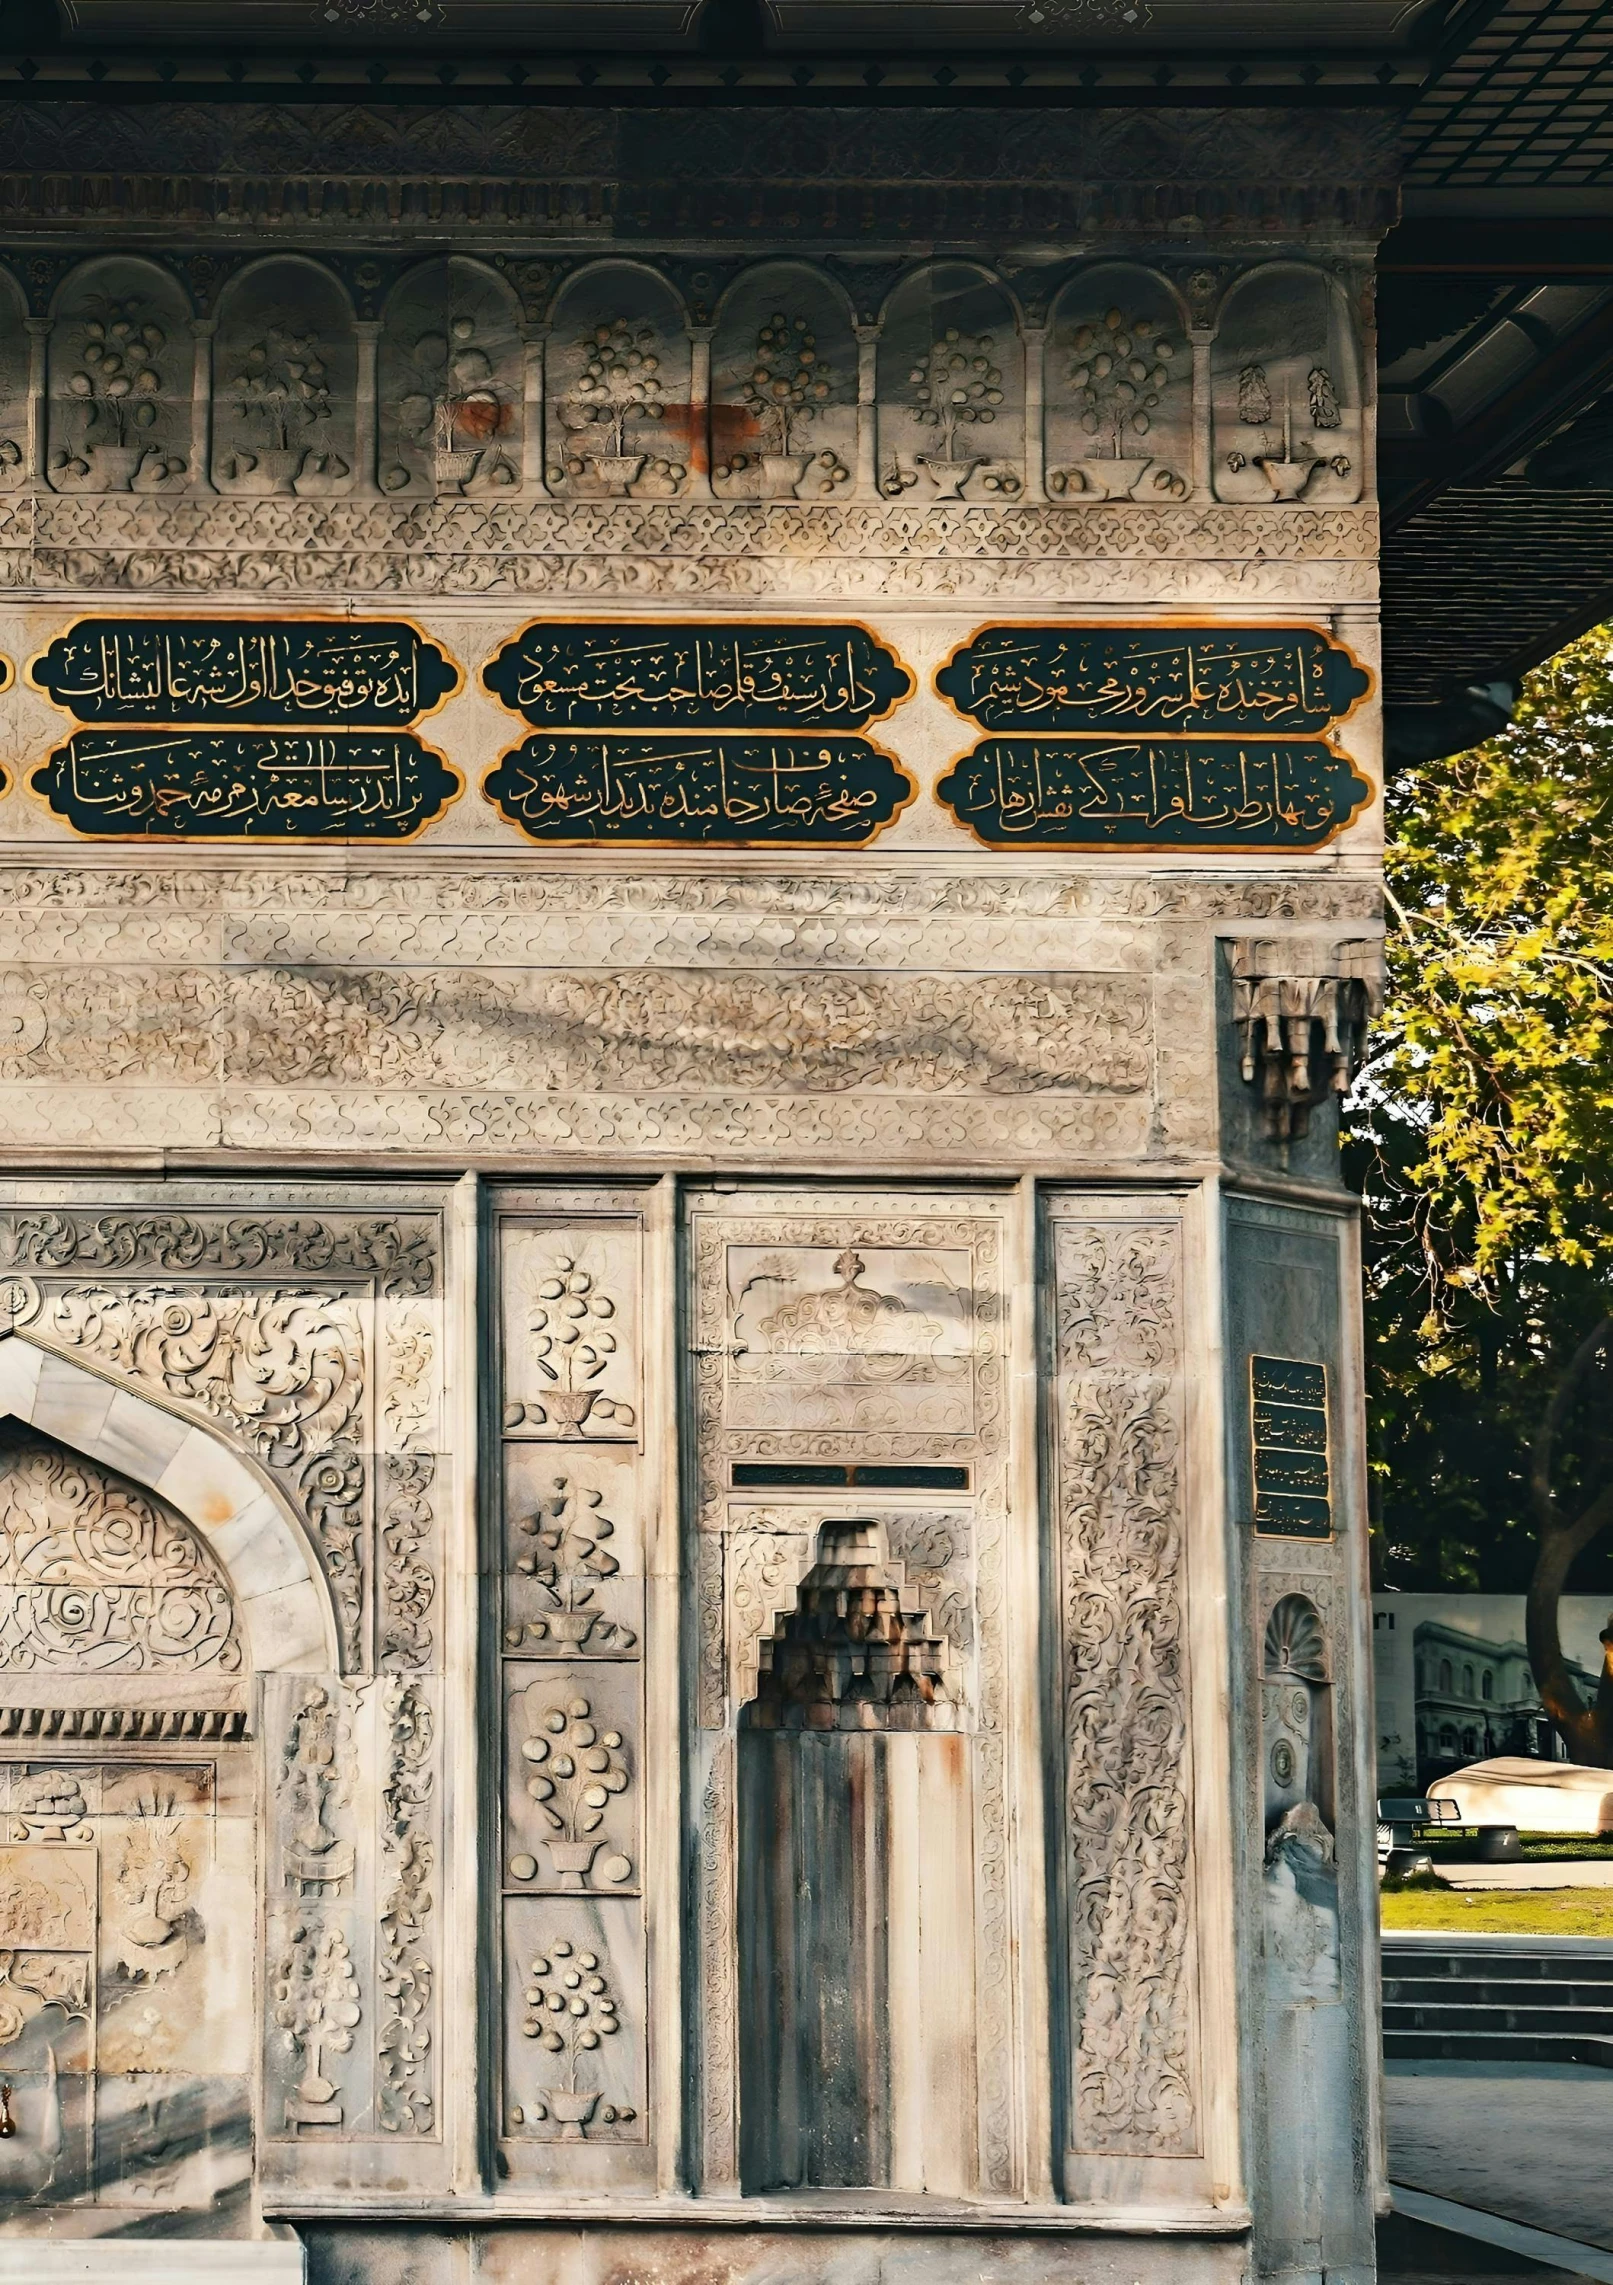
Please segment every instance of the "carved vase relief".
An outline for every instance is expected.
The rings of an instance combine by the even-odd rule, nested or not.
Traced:
[[[193,300],[174,269],[137,257],[94,255],[67,275],[47,316],[45,481],[57,493],[220,491],[247,496],[590,501],[711,495],[734,504],[765,501],[1167,506],[1193,491],[1195,466],[1212,466],[1215,497],[1256,506],[1344,504],[1362,497],[1364,430],[1357,334],[1342,280],[1298,261],[1260,264],[1226,279],[1102,258],[1039,270],[1033,307],[988,262],[920,262],[864,307],[820,264],[769,260],[702,281],[692,299],[655,259],[528,267],[524,277],[464,253],[423,262],[356,308],[348,285],[317,257],[276,253],[226,270],[211,302]],[[27,479],[28,335],[16,325],[0,351],[0,491]],[[1213,406],[1195,385],[1195,339],[1210,345]]]
[[[380,485],[384,493],[443,498],[497,496],[520,488],[524,465],[524,356],[519,305],[509,285],[484,265],[457,256],[410,272],[388,301],[379,354],[379,431]]]
[[[1279,263],[1237,282],[1225,298],[1212,352],[1214,486],[1217,498],[1231,502],[1303,501],[1312,505],[1349,502],[1362,497],[1364,437],[1358,355],[1341,285],[1319,272]]]
[[[645,1612],[639,1223],[627,1215],[562,1223],[512,1208],[499,1221],[504,1436],[503,1609],[504,1776],[501,1827],[504,1974],[503,2160],[514,2180],[571,2180],[550,2149],[587,2143],[605,2181],[640,2183],[649,2154],[647,1926],[642,1842]]]
[[[70,278],[59,299],[50,338],[51,436],[48,481],[59,492],[160,492],[183,487],[189,471],[192,349],[187,298],[174,275],[154,263],[108,258],[86,264]]]

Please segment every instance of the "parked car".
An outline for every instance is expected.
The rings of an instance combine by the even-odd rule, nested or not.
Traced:
[[[1613,1770],[1505,1755],[1473,1763],[1427,1786],[1428,1799],[1455,1801],[1463,1824],[1478,1826],[1511,1825],[1524,1832],[1586,1836],[1613,1835]]]

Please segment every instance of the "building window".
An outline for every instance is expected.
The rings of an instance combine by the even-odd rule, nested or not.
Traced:
[[[1452,1687],[1452,1668],[1449,1660],[1440,1662],[1439,1673],[1439,1688],[1442,1694],[1450,1694]]]
[[[1489,1670],[1484,1670],[1481,1681],[1481,1695],[1484,1701],[1491,1701],[1493,1697],[1493,1673]]]
[[[1469,1699],[1474,1698],[1475,1676],[1474,1669],[1470,1664],[1463,1667],[1463,1696]]]

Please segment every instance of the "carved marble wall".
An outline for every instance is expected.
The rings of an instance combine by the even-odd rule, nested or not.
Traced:
[[[1373,2160],[1355,1362],[1330,1108],[1370,1016],[1380,830],[1369,273],[1383,169],[1328,127],[1014,113],[1013,129],[777,117],[775,152],[714,109],[699,136],[579,110],[539,183],[532,111],[469,115],[304,121],[309,168],[244,104],[237,146],[139,234],[96,220],[80,175],[32,178],[0,276],[0,1757],[0,2053],[18,2132],[0,2139],[6,2235],[302,2233],[317,2285],[563,2275],[570,2285],[861,2285],[875,2275],[1208,2285],[1305,2266],[1367,2285]],[[578,829],[552,776],[570,733],[702,754],[651,830]],[[1326,1381],[1324,1485],[1270,1493],[1245,1377],[1252,1357]],[[787,794],[801,744],[854,805],[683,830],[740,731]],[[1298,2055],[1288,1878],[1327,1888],[1328,2029],[1308,2087]],[[549,670],[579,633],[631,653],[604,728]],[[1088,832],[1083,759],[1137,716],[1138,779]],[[747,640],[843,646],[846,682],[755,672]],[[1069,660],[1135,635],[1079,722]],[[639,668],[658,640],[694,671],[674,700]],[[1297,1683],[1279,1662],[1310,1613],[1326,1647]],[[430,164],[365,158],[436,119]],[[285,814],[251,811],[241,783],[273,764]],[[1023,636],[1046,689],[991,679]],[[1196,650],[1169,688],[1153,639]]]
[[[11,2002],[0,2013],[18,2124],[2,2162],[42,2229],[71,2231],[77,2205],[208,2211],[226,2232],[246,2227],[265,2184],[363,2179],[407,2136],[416,2180],[443,2179],[439,2095],[446,1917],[444,1648],[455,1621],[441,1586],[455,1475],[444,1397],[443,1194],[342,1201],[283,1188],[274,1204],[202,1195],[110,1202],[57,1188],[48,1204],[9,1199],[0,1214],[7,1338],[0,1345],[0,1403],[12,1421],[0,1459],[0,1696],[6,1847],[0,1881]]]
[[[0,253],[0,273],[29,315],[0,368],[0,475],[51,493],[379,499],[665,499],[1162,504],[1194,498],[1287,507],[1344,505],[1371,494],[1357,307],[1366,271],[1307,259],[1148,263],[1129,258],[888,262],[587,257],[516,263],[471,245],[447,257],[338,264],[312,250],[210,260],[204,270],[159,257],[93,253],[40,293],[37,266]]]

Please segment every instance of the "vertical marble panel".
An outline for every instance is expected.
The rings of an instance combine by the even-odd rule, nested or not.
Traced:
[[[1054,1420],[1050,1451],[1063,1769],[1062,1906],[1068,1926],[1065,2127],[1068,2162],[1098,2157],[1187,2158],[1200,2149],[1192,1889],[1190,1711],[1185,1631],[1184,1380],[1180,1231],[1175,1219],[1099,1218],[1067,1199],[1052,1214]]]
[[[656,2123],[649,2114],[650,2019],[644,1850],[647,1475],[642,1317],[644,1229],[639,1215],[525,1212],[513,1203],[496,1218],[502,1460],[497,1524],[502,1741],[499,1821],[501,2016],[498,2134],[500,2176],[515,2185],[584,2182],[596,2188],[641,2188],[654,2178]]]

